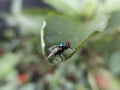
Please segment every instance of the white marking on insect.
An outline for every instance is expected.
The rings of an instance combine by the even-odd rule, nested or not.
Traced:
[[[55,55],[55,53],[56,53],[60,50],[62,49],[57,46],[55,46],[51,47],[55,49],[49,51],[51,51],[51,52],[48,57],[49,58]]]

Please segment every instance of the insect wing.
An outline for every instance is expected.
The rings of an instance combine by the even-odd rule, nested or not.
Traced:
[[[51,46],[50,48],[47,49],[51,52],[55,49],[57,45],[53,45],[55,46]]]
[[[51,52],[48,57],[49,58],[55,55],[55,54],[58,50],[57,46],[56,48],[54,48]]]

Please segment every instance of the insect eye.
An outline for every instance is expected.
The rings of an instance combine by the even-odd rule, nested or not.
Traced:
[[[63,46],[61,43],[59,46]]]

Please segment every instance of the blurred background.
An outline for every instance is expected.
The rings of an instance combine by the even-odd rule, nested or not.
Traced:
[[[0,90],[120,90],[120,0],[0,0]],[[105,14],[110,17],[108,21],[105,29],[102,33],[95,35],[87,41],[85,45],[76,53],[68,60],[62,63],[55,65],[49,65],[42,54],[41,50],[40,33],[41,28],[45,17],[51,13],[54,13],[59,15],[63,14],[64,15],[69,16],[74,19],[75,18],[79,18],[81,21],[81,23],[87,22],[95,17],[96,14]]]

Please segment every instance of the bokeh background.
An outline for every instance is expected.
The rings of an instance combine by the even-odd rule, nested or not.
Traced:
[[[0,90],[120,90],[120,0],[0,0]],[[68,60],[62,63],[55,65],[50,65],[45,58],[41,51],[40,31],[43,21],[50,13],[54,13],[54,14],[70,16],[72,19],[77,18],[81,20],[81,23],[86,22],[93,19],[96,14],[105,14],[110,17],[107,23],[106,27],[104,31],[91,37],[82,48],[81,48]],[[75,37],[78,38],[80,37]]]

